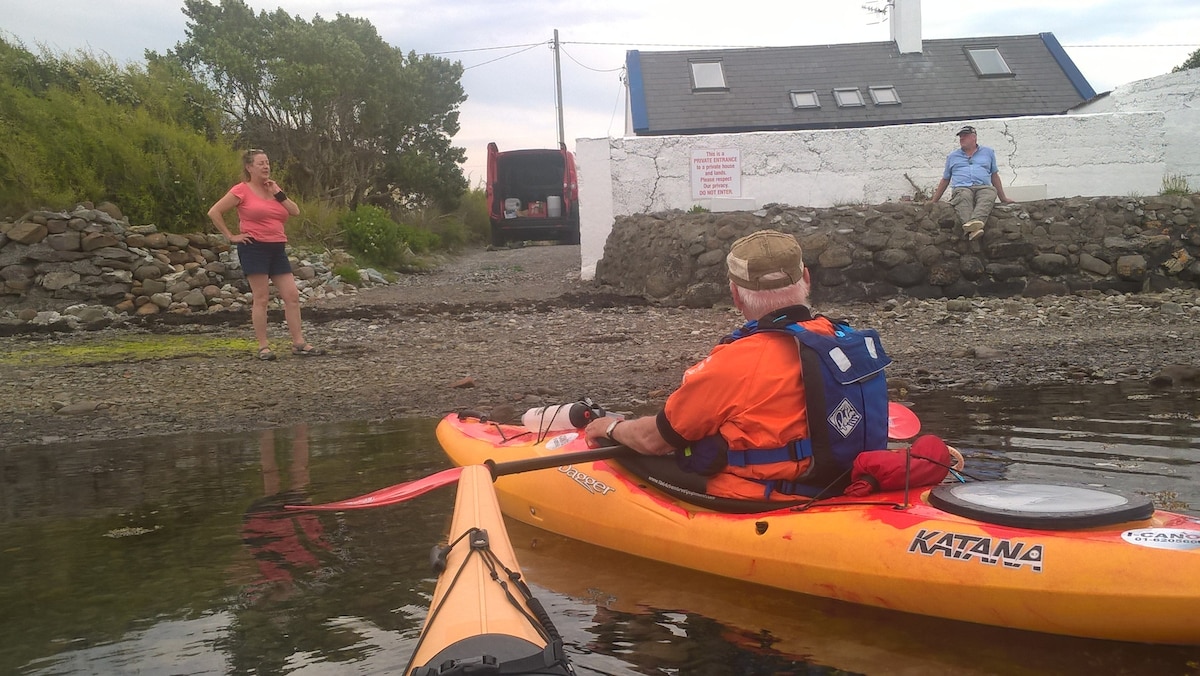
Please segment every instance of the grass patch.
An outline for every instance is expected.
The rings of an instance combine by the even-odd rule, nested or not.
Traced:
[[[1179,174],[1166,174],[1162,179],[1162,188],[1159,195],[1177,195],[1181,196],[1188,195],[1192,192],[1187,180],[1186,176]]]
[[[332,272],[346,282],[356,286],[362,283],[362,279],[357,267],[348,264],[338,266],[333,268]]]
[[[179,336],[157,335],[147,335],[117,338],[96,341],[92,340],[70,345],[38,345],[32,348],[0,353],[0,365],[43,366],[84,365],[118,362],[130,362],[172,359],[196,356],[217,356],[252,353],[257,346],[257,341],[245,338],[230,338],[196,335]]]

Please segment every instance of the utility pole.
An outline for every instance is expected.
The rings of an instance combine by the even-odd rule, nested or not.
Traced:
[[[558,29],[554,29],[554,39],[553,44],[555,72],[555,83],[557,114],[558,139],[560,148],[565,148],[565,139],[563,113],[561,72],[560,55],[560,46]]]

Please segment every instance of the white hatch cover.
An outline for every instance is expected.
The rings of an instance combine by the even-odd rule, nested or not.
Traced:
[[[1000,481],[940,485],[931,491],[929,501],[931,505],[950,513],[990,523],[1015,527],[1051,530],[1079,529],[1110,525],[1149,518],[1155,508],[1146,496],[1129,496],[1111,491],[1081,486]]]

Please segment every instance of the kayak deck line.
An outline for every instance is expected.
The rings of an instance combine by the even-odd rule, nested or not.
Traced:
[[[907,502],[902,491],[877,492],[867,505],[861,498],[834,497],[803,508],[785,505],[771,512],[725,513],[688,503],[627,470],[624,460],[586,460],[558,470],[506,475],[495,479],[496,496],[505,514],[526,524],[602,547],[711,574],[800,593],[955,620],[1080,637],[1150,643],[1200,645],[1200,624],[1194,619],[1200,604],[1200,519],[1129,503],[1135,518],[1110,524],[1060,530],[999,524],[950,512],[935,505],[931,495],[941,488],[911,487]],[[505,443],[485,425],[449,415],[437,425],[438,440],[453,463],[460,466],[554,456],[562,463],[588,446],[575,431],[537,443]],[[1022,482],[997,481],[947,485],[998,487],[1004,492]]]
[[[545,609],[525,583],[505,528],[490,474],[483,466],[462,467],[448,543],[433,547],[431,561],[438,580],[426,619],[409,663],[402,673],[412,676],[451,676],[475,673],[537,674],[571,676],[574,672],[565,653],[563,641]]]

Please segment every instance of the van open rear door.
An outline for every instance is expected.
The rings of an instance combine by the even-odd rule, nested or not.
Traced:
[[[578,196],[577,173],[574,156],[567,148],[565,144],[560,144],[560,149],[563,159],[564,173],[563,171],[562,212],[563,216],[567,217],[576,212]]]
[[[499,174],[498,170],[499,152],[498,147],[495,142],[490,142],[487,147],[488,152],[487,161],[486,194],[489,217],[494,221],[502,218],[503,203],[496,193],[496,182]]]

